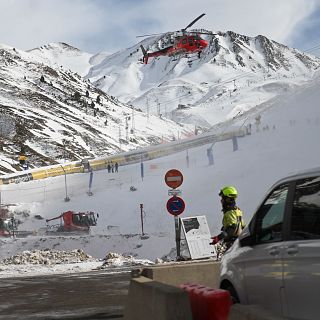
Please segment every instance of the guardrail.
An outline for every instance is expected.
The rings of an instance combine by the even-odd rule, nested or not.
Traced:
[[[106,169],[109,162],[116,162],[120,165],[126,165],[158,158],[163,157],[178,152],[203,145],[232,139],[234,137],[242,137],[246,135],[246,130],[240,128],[240,129],[223,133],[218,135],[210,133],[203,134],[195,137],[168,143],[164,145],[159,145],[138,150],[119,154],[106,157],[89,160],[88,158],[81,161],[41,168],[42,169],[34,169],[26,171],[7,175],[0,177],[0,185],[24,182],[69,174],[86,172],[90,170],[99,170]]]

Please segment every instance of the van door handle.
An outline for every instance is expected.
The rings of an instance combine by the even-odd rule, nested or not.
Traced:
[[[274,247],[270,249],[269,254],[273,256],[279,255],[280,253],[280,251],[276,248]]]
[[[299,253],[298,252],[298,247],[295,245],[291,245],[293,246],[289,246],[287,249],[287,254],[291,255]]]

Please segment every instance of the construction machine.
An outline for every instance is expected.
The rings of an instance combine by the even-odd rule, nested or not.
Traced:
[[[89,232],[91,226],[97,226],[97,219],[100,215],[93,212],[82,212],[66,211],[56,217],[50,219],[46,219],[47,227],[47,232],[50,233],[60,232],[65,233],[69,232],[76,233]],[[49,224],[49,222],[60,219],[60,224]]]
[[[17,231],[17,223],[15,219],[13,218],[0,218],[0,237],[9,237],[14,236]]]

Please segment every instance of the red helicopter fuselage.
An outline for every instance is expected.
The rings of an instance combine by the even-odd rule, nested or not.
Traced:
[[[146,64],[148,63],[148,57],[169,56],[174,56],[183,54],[194,53],[200,53],[203,49],[207,47],[208,43],[207,41],[203,39],[198,35],[184,35],[176,38],[175,43],[172,45],[158,51],[148,53],[141,45],[144,56],[143,57],[143,63]]]

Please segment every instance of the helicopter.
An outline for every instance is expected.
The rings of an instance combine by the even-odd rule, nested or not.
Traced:
[[[213,35],[213,33],[206,32],[188,31],[186,30],[189,28],[200,19],[205,15],[205,12],[196,18],[183,29],[174,32],[174,38],[170,40],[170,44],[166,47],[162,49],[153,52],[149,52],[141,45],[140,45],[143,55],[142,63],[146,64],[148,63],[148,59],[152,57],[165,56],[170,56],[168,57],[183,55],[181,54],[197,53],[200,59],[201,52],[208,46],[208,42],[202,38],[201,38],[200,34],[206,34]],[[148,35],[137,36],[137,37],[142,37],[158,35],[159,34],[150,34]],[[165,33],[160,33],[161,34]]]

